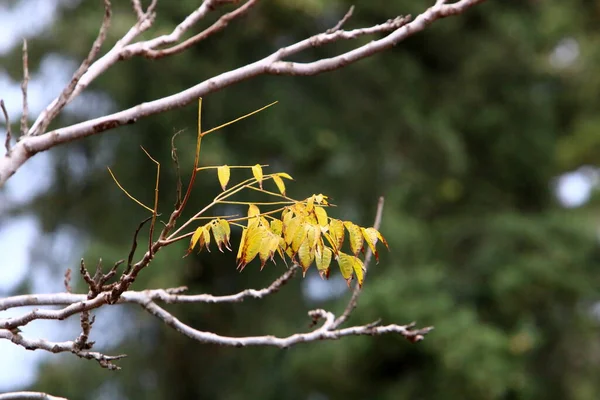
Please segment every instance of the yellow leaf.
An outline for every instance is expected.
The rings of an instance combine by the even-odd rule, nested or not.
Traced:
[[[362,287],[363,282],[364,278],[365,268],[363,262],[357,257],[353,257],[353,269],[359,285],[359,287]]]
[[[217,222],[219,226],[223,233],[223,243],[228,250],[231,250],[230,245],[230,237],[231,229],[229,224],[228,221],[227,221],[223,219],[219,219]]]
[[[329,233],[334,242],[333,245],[335,254],[341,249],[344,239],[344,226],[341,220],[331,219],[329,226]]]
[[[303,274],[305,274],[307,270],[310,266],[315,258],[315,254],[314,249],[311,248],[308,241],[304,241],[298,250],[298,257],[299,263],[303,269]]]
[[[337,259],[343,278],[349,283],[352,277],[354,269],[354,261],[355,257],[344,253],[343,252],[339,252]]]
[[[370,228],[374,230],[375,230],[376,233],[378,238],[386,247],[389,251],[389,246],[387,242],[383,236],[382,237],[381,233],[374,228]]]
[[[270,251],[271,245],[270,247],[271,241],[271,236],[266,236],[262,238],[262,240],[259,251],[259,256],[261,263],[261,268],[260,266],[261,271],[263,269],[265,265],[267,260],[271,257],[272,257],[272,252]]]
[[[283,173],[277,173],[276,175],[283,178],[291,180],[293,180],[293,179],[289,174],[285,173],[281,172]]]
[[[260,228],[253,229],[253,232],[249,233],[245,245],[241,262],[239,266],[240,270],[243,270],[244,267],[256,257],[260,250],[261,246],[265,233],[264,228]]]
[[[313,195],[313,200],[314,198],[315,203],[319,204],[328,205],[328,196],[326,196],[322,194],[317,194],[319,195]]]
[[[275,175],[272,177],[281,194],[285,196],[286,194],[286,189],[285,184],[280,176],[276,175]]]
[[[315,199],[315,197],[314,195],[307,199],[306,206],[306,210],[309,214],[310,213],[313,211]]]
[[[270,228],[273,233],[280,236],[282,232],[283,228],[283,224],[281,220],[273,219],[275,220],[271,220],[270,224]]]
[[[230,178],[230,167],[227,165],[222,165],[224,166],[219,166],[217,170],[218,176],[219,181],[223,191],[224,190],[225,190]]]
[[[203,241],[205,246],[208,252],[209,251],[210,253],[210,247],[209,249],[210,241],[210,226],[208,225],[206,225],[203,230]]]
[[[288,223],[286,224],[284,220],[283,229],[284,237],[285,241],[288,245],[292,243],[292,242],[295,237],[299,227],[300,227],[301,222],[300,218],[297,217],[290,219]]]
[[[212,224],[212,230],[215,241],[219,250],[219,251],[223,252],[222,246],[225,242],[225,232],[223,228],[219,223],[218,220],[214,220]]]
[[[350,241],[350,247],[352,252],[356,257],[360,253],[363,248],[364,244],[364,239],[361,232],[360,228],[356,225],[349,221],[344,221],[343,223],[349,233]]]
[[[320,229],[315,226],[310,225],[306,225],[306,232],[307,242],[309,245],[309,247],[314,248],[317,244],[317,243],[320,238]]]
[[[324,247],[321,254],[317,254],[315,260],[317,268],[322,278],[329,278],[329,267],[331,262],[332,256],[332,251],[328,248]]]
[[[307,237],[307,227],[305,224],[301,224],[298,228],[294,237],[292,241],[291,246],[293,253],[296,253],[299,249],[302,244],[306,241]]]
[[[378,240],[377,230],[373,228],[361,228],[361,231],[364,238],[375,257],[377,262],[379,261],[378,253],[376,248],[376,244]]]
[[[323,227],[327,226],[328,219],[326,210],[322,207],[318,206],[315,206],[314,210],[315,216],[316,214],[318,224]]]
[[[260,212],[259,208],[255,205],[250,203],[248,211],[248,218],[249,216],[248,223],[248,228],[255,227],[259,224],[259,220],[257,216],[261,213]]]
[[[198,241],[202,236],[204,227],[198,227],[195,231],[191,238],[190,243],[186,256],[190,254],[192,252]]]
[[[259,184],[259,186],[262,190],[262,184],[263,176],[262,167],[259,165],[261,164],[257,164],[252,167],[252,172],[254,177],[257,181]]]
[[[242,234],[238,251],[236,258],[236,262],[238,262],[239,263],[242,258],[243,252],[243,250],[245,246],[245,241],[247,234],[247,229],[242,229]]]

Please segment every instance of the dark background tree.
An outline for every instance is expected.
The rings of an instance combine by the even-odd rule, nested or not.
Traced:
[[[382,230],[393,250],[371,269],[354,320],[414,321],[437,328],[417,346],[392,338],[353,338],[284,350],[222,348],[194,343],[131,308],[125,315],[132,325],[126,338],[115,338],[114,351],[129,354],[118,373],[102,370],[94,364],[73,358],[53,358],[43,365],[33,388],[74,398],[340,399],[595,399],[599,391],[598,323],[591,312],[598,299],[600,256],[597,243],[597,196],[580,209],[564,209],[555,198],[553,180],[562,173],[599,162],[598,77],[598,8],[584,1],[489,1],[460,17],[443,20],[392,50],[330,74],[313,77],[259,77],[205,97],[205,127],[214,126],[275,99],[281,102],[272,110],[228,128],[206,143],[204,164],[252,164],[263,161],[295,176],[290,192],[299,198],[321,190],[335,199],[339,215],[369,225],[378,194],[387,197]],[[114,261],[127,252],[132,230],[145,215],[113,186],[99,154],[112,154],[109,163],[132,192],[151,194],[155,174],[138,144],[169,166],[171,134],[185,128],[177,139],[182,164],[191,164],[195,135],[195,105],[144,119],[120,132],[90,138],[53,150],[53,186],[16,212],[32,213],[40,219],[49,238],[61,227],[68,226],[90,237],[84,258]],[[178,91],[219,72],[249,63],[283,46],[332,26],[352,3],[346,1],[266,2],[226,31],[175,57],[152,61],[135,58],[119,64],[91,87],[109,95],[117,110]],[[349,294],[318,301],[306,295],[307,281],[296,280],[280,293],[263,302],[232,306],[176,307],[177,315],[194,327],[213,329],[224,334],[272,332],[276,334],[304,328],[306,307],[342,304]],[[194,292],[226,293],[266,284],[283,271],[281,266],[270,266],[260,274],[254,265],[238,274],[232,255],[206,254],[180,261],[186,245],[165,252],[137,284],[141,287],[189,286]],[[84,2],[75,8],[63,8],[49,31],[29,43],[32,70],[48,53],[81,60],[98,29],[99,10],[97,2]],[[371,26],[397,13],[418,12],[429,3],[400,0],[359,2],[348,26]],[[189,2],[159,2],[156,32],[168,31],[195,6]],[[114,41],[133,20],[128,2],[115,4]],[[219,188],[213,176],[201,179],[192,199],[203,205]],[[554,60],[566,44],[575,42],[577,56],[569,63]],[[20,79],[20,54],[17,48],[1,61],[12,64],[13,79]],[[342,43],[313,50],[300,57],[325,56],[350,45]],[[162,186],[174,188],[174,168],[164,168]],[[163,195],[165,208],[173,200]]]

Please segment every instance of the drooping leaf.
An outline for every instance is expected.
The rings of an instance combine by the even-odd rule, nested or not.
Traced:
[[[219,251],[223,252],[222,246],[224,245],[226,241],[225,236],[226,238],[226,233],[223,227],[218,221],[215,221],[211,224],[212,228],[213,235]]]
[[[365,268],[363,262],[357,257],[352,257],[354,258],[353,263],[353,269],[359,285],[359,287],[362,287],[363,281],[364,280]]]
[[[260,211],[258,207],[254,204],[250,204],[249,206],[248,213],[248,228],[256,227],[258,225],[259,221],[258,217],[257,217],[260,213]]]
[[[386,247],[389,251],[389,246],[387,242],[384,237],[383,237],[379,231],[374,228],[369,228],[375,230],[376,233],[378,238]]]
[[[337,219],[331,219],[329,226],[329,234],[332,239],[334,243],[332,245],[334,252],[337,253],[341,248],[343,244],[344,238],[344,226],[342,221]]]
[[[285,242],[289,245],[292,243],[301,224],[301,220],[298,216],[294,218],[290,219],[289,222],[283,224],[283,230]]]
[[[219,166],[217,170],[218,176],[219,181],[223,191],[224,190],[225,190],[230,178],[230,167],[227,165],[222,165],[224,166]]]
[[[261,227],[257,227],[247,234],[247,239],[244,248],[241,261],[239,265],[239,269],[243,270],[247,264],[253,260],[258,254],[260,250],[263,239],[265,235],[265,230]]]
[[[330,269],[329,268],[331,262],[332,256],[332,252],[328,247],[323,247],[322,252],[316,254],[315,260],[317,269],[322,278],[329,279],[329,273]]]
[[[304,240],[298,250],[298,260],[300,265],[303,269],[303,273],[304,275],[312,263],[315,257],[314,249],[311,248],[308,241]]]
[[[328,200],[328,196],[326,196],[322,194],[317,194],[319,195],[313,195],[314,202],[317,204],[328,205],[329,205]]]
[[[216,221],[224,235],[223,236],[223,243],[228,250],[231,250],[230,245],[230,237],[231,229],[229,224],[226,220],[222,219],[218,219],[220,220]]]
[[[344,221],[343,223],[349,233],[350,247],[352,252],[356,257],[360,253],[363,248],[364,244],[364,239],[361,232],[360,227],[349,221]]]
[[[262,167],[259,165],[261,164],[257,164],[252,167],[252,172],[254,177],[257,181],[259,184],[259,186],[262,190],[262,184],[263,176]]]
[[[337,256],[337,260],[343,277],[347,282],[349,286],[351,280],[354,269],[354,261],[355,257],[347,254],[340,251]]]
[[[307,199],[306,204],[306,210],[308,213],[312,213],[314,208],[315,197],[314,195]]]
[[[208,252],[210,252],[210,247],[209,249],[210,243],[210,225],[206,224],[204,228],[202,232],[203,232],[203,236],[201,239],[203,242]]]
[[[193,234],[191,238],[188,250],[185,256],[189,255],[192,252],[198,241],[201,238],[203,234],[204,227],[202,226],[203,227],[198,227]]]
[[[276,175],[275,174],[272,178],[281,194],[285,196],[286,194],[286,189],[285,184],[280,176]]]
[[[272,232],[280,236],[283,230],[283,225],[282,221],[277,219],[273,219],[270,223],[270,227]]]
[[[305,224],[300,224],[296,232],[291,244],[291,247],[294,254],[298,251],[301,245],[306,241],[307,237],[307,225]]]
[[[327,212],[324,208],[319,206],[315,206],[314,211],[315,214],[317,219],[318,224],[323,227],[327,226],[328,220]]]
[[[368,245],[376,259],[377,263],[379,260],[378,253],[376,248],[376,244],[378,240],[377,230],[374,228],[361,228],[361,231],[365,241]]]
[[[245,246],[245,241],[247,234],[248,229],[242,229],[242,234],[238,251],[236,258],[236,262],[238,263],[238,268],[240,263],[243,255],[243,251]]]

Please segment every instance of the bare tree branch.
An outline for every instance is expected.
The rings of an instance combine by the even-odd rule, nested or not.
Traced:
[[[329,34],[335,32],[341,29],[346,22],[350,19],[353,14],[354,10],[354,5],[352,5],[344,16],[335,26],[325,32]]]
[[[53,353],[71,352],[81,358],[92,360],[96,360],[101,366],[113,370],[120,368],[111,362],[125,357],[126,355],[108,356],[98,352],[92,352],[85,350],[79,350],[74,341],[57,342],[53,342],[42,339],[26,339],[21,334],[5,329],[0,329],[0,339],[5,339],[9,340],[15,344],[23,347],[28,350],[36,350],[41,349]]]
[[[128,58],[140,54],[147,58],[156,59],[175,54],[185,50],[197,43],[222,30],[227,27],[230,21],[241,16],[249,11],[259,0],[248,0],[246,3],[235,10],[224,15],[217,20],[213,25],[183,42],[172,47],[156,51],[153,47],[175,42],[182,35],[171,34],[171,36],[165,37],[164,42],[158,45],[147,44],[146,46],[136,46],[135,50],[128,51],[124,57]]]
[[[21,84],[22,96],[22,105],[21,128],[21,136],[27,135],[28,125],[29,112],[28,99],[28,85],[29,79],[28,56],[28,52],[27,43],[26,39],[23,39],[22,55],[23,75],[23,79]]]
[[[68,103],[69,99],[73,93],[79,81],[96,57],[99,52],[101,47],[105,40],[108,29],[110,25],[111,17],[112,13],[110,0],[104,0],[104,5],[105,9],[104,16],[98,35],[93,44],[88,55],[80,65],[74,74],[69,84],[64,89],[58,98],[58,102],[54,103],[42,118],[39,125],[32,127],[31,135],[39,135],[44,133],[47,127],[52,121]]]
[[[174,43],[180,38],[182,34],[208,13],[217,2],[207,0],[193,13],[177,26],[171,34],[129,45],[131,41],[152,24],[153,18],[146,13],[144,19],[140,21],[106,54],[91,65],[75,84],[75,88],[69,91],[65,104],[58,106],[60,100],[55,100],[38,118],[29,131],[30,135],[19,142],[14,147],[10,157],[0,158],[0,186],[4,184],[17,170],[23,164],[36,153],[47,150],[57,145],[79,139],[127,124],[134,123],[140,118],[181,107],[201,97],[241,81],[265,74],[280,75],[314,75],[340,68],[390,48],[410,36],[423,30],[436,20],[461,13],[485,0],[462,0],[448,5],[440,1],[408,23],[408,18],[400,17],[370,28],[357,29],[349,31],[339,30],[329,33],[325,32],[284,48],[258,61],[211,78],[181,92],[156,100],[147,102],[116,113],[55,130],[38,136],[31,135],[41,133],[39,126],[45,121],[50,110],[62,108],[82,91],[97,77],[119,60],[140,52],[139,48],[148,50]],[[363,35],[390,32],[384,37],[337,56],[306,63],[286,62],[284,58],[303,50],[340,40],[353,39]]]
[[[8,113],[3,99],[0,99],[0,108],[2,111],[5,119],[6,129],[5,146],[6,152],[6,156],[10,156],[11,149],[11,145],[10,143],[12,136],[10,121]]]
[[[262,336],[238,337],[231,337],[223,336],[210,332],[199,331],[183,323],[152,301],[140,301],[140,305],[152,314],[177,331],[192,339],[203,343],[207,343],[238,347],[255,346],[272,346],[282,348],[286,348],[297,344],[321,340],[335,340],[347,336],[358,336],[362,335],[377,336],[392,333],[398,334],[414,342],[422,340],[424,335],[432,329],[426,328],[418,330],[412,330],[412,324],[404,326],[396,325],[376,326],[372,325],[358,326],[342,329],[334,329],[335,316],[331,313],[321,309],[313,310],[308,313],[313,321],[324,320],[323,325],[316,330],[306,333],[297,333],[287,337],[281,338],[270,335]]]
[[[12,392],[8,393],[0,394],[0,400],[67,400],[66,398],[53,396],[46,393],[40,392],[20,391],[22,392]]]

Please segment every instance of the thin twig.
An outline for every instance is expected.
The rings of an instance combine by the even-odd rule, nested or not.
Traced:
[[[353,14],[354,10],[354,5],[352,5],[344,16],[335,26],[325,32],[329,34],[330,34],[337,31],[341,29],[346,22],[350,19]]]
[[[6,136],[5,141],[6,155],[10,157],[11,148],[11,144],[10,144],[12,136],[11,132],[11,128],[9,116],[3,99],[0,99],[0,107],[4,115],[6,126]]]
[[[21,136],[25,136],[27,134],[28,128],[29,109],[28,102],[28,86],[29,78],[28,57],[28,53],[27,40],[23,39],[22,55],[23,75],[23,79],[21,84],[22,98],[22,105],[21,128]]]

